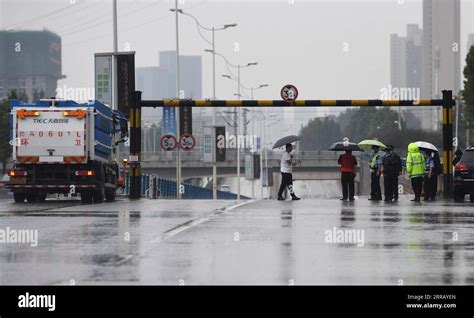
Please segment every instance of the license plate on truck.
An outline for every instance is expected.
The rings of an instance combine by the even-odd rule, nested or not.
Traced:
[[[27,180],[27,177],[25,176],[19,176],[15,177],[10,177],[9,183],[12,184],[26,184]]]
[[[35,157],[39,158],[39,163],[44,162],[44,163],[62,161],[62,157],[84,157],[86,153],[86,116],[81,117],[71,116],[77,109],[66,109],[56,110],[47,109],[45,110],[37,110],[34,116],[16,116],[17,127],[15,132],[16,144],[16,157],[26,158]]]

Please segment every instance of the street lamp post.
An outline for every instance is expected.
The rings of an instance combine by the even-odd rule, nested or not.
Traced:
[[[240,196],[241,192],[240,187],[240,144],[239,139],[240,131],[240,127],[239,123],[240,119],[240,107],[236,107],[236,125],[237,137],[236,135],[237,141],[237,201],[240,201]],[[245,68],[258,65],[258,62],[251,62],[244,65],[234,65],[228,62],[226,58],[222,55],[215,52],[214,53],[224,58],[226,64],[232,67],[237,68],[238,72],[237,76],[238,90],[237,88],[238,94],[238,100],[242,99],[241,98],[241,78],[240,74],[241,72],[241,68]],[[227,78],[232,79],[231,75],[222,75]]]
[[[179,47],[179,35],[178,12],[179,14],[178,5],[178,0],[175,0],[175,6],[174,10],[175,16],[176,40],[176,97],[179,101],[180,97],[180,70]],[[179,200],[181,197],[180,191],[181,177],[181,155],[180,148],[178,145],[177,149],[176,168],[176,198]],[[180,133],[180,109],[178,108],[175,115],[176,119],[176,132],[177,138],[179,141]]]
[[[179,10],[176,5],[175,9],[171,9],[171,11],[185,15],[191,17],[196,23],[200,35],[207,43],[211,45],[212,49],[211,50],[207,49],[204,51],[213,53],[213,58],[213,71],[212,69],[213,76],[213,100],[216,100],[216,83],[215,60],[215,31],[224,30],[228,28],[237,26],[237,23],[227,24],[220,28],[215,28],[214,26],[210,28],[203,26],[196,17],[180,9]],[[217,200],[217,170],[215,158],[215,146],[213,146],[213,178],[213,200]],[[208,31],[212,31],[212,41],[210,42],[201,34],[199,28]],[[215,107],[212,110],[212,123],[213,129],[215,129],[216,121]]]
[[[252,122],[252,132],[253,136],[256,136],[255,129],[255,118],[254,109],[253,106],[251,110]],[[251,87],[251,100],[254,100],[254,90],[260,89],[266,87],[268,87],[268,84],[262,84],[257,87]],[[255,194],[255,183],[253,178],[252,180],[252,198],[254,198]],[[262,167],[262,151],[260,151],[260,167]],[[261,198],[263,198],[263,184],[262,187]],[[262,173],[262,169],[260,169],[261,175]],[[263,145],[260,145],[260,149],[262,146]]]

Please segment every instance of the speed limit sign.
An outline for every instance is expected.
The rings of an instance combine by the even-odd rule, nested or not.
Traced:
[[[296,87],[293,85],[289,84],[284,86],[283,87],[281,90],[281,98],[286,101],[293,101],[297,99],[298,95],[298,91]]]
[[[161,148],[165,151],[171,151],[175,149],[177,145],[177,141],[175,137],[173,135],[167,134],[162,137],[160,141]]]
[[[196,141],[192,134],[184,134],[180,137],[179,144],[180,148],[184,151],[190,151],[195,147],[196,143]]]

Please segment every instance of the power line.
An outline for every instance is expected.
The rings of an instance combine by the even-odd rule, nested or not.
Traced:
[[[166,14],[168,15],[163,15],[157,18],[154,18],[145,22],[128,28],[121,33],[126,33],[132,30],[155,22],[164,20],[164,19],[172,17],[174,15]],[[70,43],[66,43],[63,47],[68,47],[70,46],[79,44],[103,38],[110,36],[113,32],[108,32],[101,35],[83,40]],[[200,5],[205,4],[206,0],[196,4],[189,8],[193,8]]]
[[[39,21],[52,16],[56,14],[81,5],[85,2],[83,1],[76,4],[70,4],[67,6],[51,12],[41,15],[25,20],[21,22],[15,23],[5,27],[5,29],[18,28],[18,27],[27,23],[30,24],[34,24],[38,22]],[[82,11],[80,10],[82,9],[66,13],[67,14],[73,13],[75,12]]]
[[[105,24],[111,21],[112,19],[113,18],[109,18],[104,21],[103,21],[93,24],[86,26],[82,25],[82,27],[76,28],[67,32],[59,34],[62,36],[65,36],[83,31],[94,27],[97,26]],[[156,5],[163,3],[163,0],[159,0],[154,3],[150,4],[138,9],[119,15],[119,17],[122,17],[131,15],[137,12]]]

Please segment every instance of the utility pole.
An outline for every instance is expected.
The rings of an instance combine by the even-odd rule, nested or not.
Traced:
[[[237,136],[236,134],[237,142],[237,201],[240,201],[240,195],[241,191],[240,186],[240,137],[239,139],[240,127],[239,123],[240,119],[240,107],[236,107],[236,124]],[[238,66],[238,100],[242,99],[241,98],[240,87],[240,63]]]
[[[117,0],[113,0],[113,47],[112,70],[112,87],[113,85],[112,92],[113,90],[112,99],[112,103],[111,107],[114,111],[118,109],[117,101],[118,103],[118,97],[117,74],[118,67],[117,63],[118,43],[118,34],[117,11]]]
[[[178,13],[178,0],[175,0],[175,16],[176,38],[176,97],[179,103],[180,95],[180,69],[179,46],[179,36]],[[176,167],[176,198],[179,200],[181,197],[180,189],[181,181],[181,155],[180,148],[179,144],[177,148]],[[178,106],[176,109],[176,132],[178,143],[180,136],[180,109]]]

